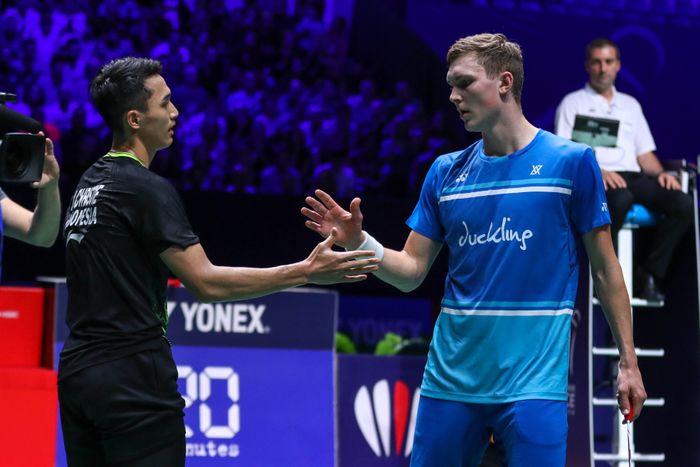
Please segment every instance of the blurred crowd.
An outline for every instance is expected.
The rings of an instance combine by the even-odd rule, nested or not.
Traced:
[[[48,135],[55,140],[65,182],[75,184],[86,167],[109,149],[108,131],[88,100],[89,81],[103,63],[123,55],[146,56],[160,60],[179,113],[175,145],[158,155],[152,168],[183,190],[220,191],[255,194],[304,194],[319,186],[341,197],[370,193],[400,196],[419,191],[424,175],[435,156],[450,150],[443,112],[427,113],[407,82],[378,83],[367,68],[350,55],[348,23],[342,16],[324,22],[323,4],[317,1],[183,0],[106,0],[98,3],[84,0],[57,3],[40,0],[5,1],[0,18],[0,40],[3,56],[0,62],[0,91],[16,93],[20,99],[11,107],[42,122]]]

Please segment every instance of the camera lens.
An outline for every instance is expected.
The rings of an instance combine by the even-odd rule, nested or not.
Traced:
[[[23,175],[27,168],[27,158],[23,156],[21,145],[16,143],[13,141],[9,141],[6,150],[5,157],[3,162],[5,166],[5,173],[13,178],[18,178]]]
[[[35,135],[23,133],[6,133],[0,141],[0,181],[7,183],[22,183],[40,180],[44,157],[44,151],[45,137],[39,135]]]

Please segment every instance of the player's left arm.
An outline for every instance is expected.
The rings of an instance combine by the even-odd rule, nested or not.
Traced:
[[[627,415],[632,404],[633,408],[633,419],[637,418],[642,410],[643,404],[647,397],[638,364],[634,346],[630,303],[621,268],[612,244],[609,224],[595,228],[583,235],[583,240],[591,265],[591,273],[597,293],[610,328],[616,342],[620,355],[618,379],[618,403],[623,414]]]

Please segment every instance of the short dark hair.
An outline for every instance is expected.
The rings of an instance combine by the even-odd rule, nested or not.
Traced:
[[[147,103],[153,92],[144,86],[145,80],[152,76],[162,74],[162,65],[159,61],[147,58],[125,57],[110,61],[101,68],[90,84],[90,96],[94,105],[109,127],[116,132],[122,132],[122,118],[127,111],[134,109],[144,112],[148,110]]]
[[[588,43],[586,47],[585,54],[585,60],[587,63],[590,58],[593,49],[596,49],[606,47],[611,47],[615,49],[618,61],[620,58],[620,51],[619,47],[613,40],[606,38],[596,38]]]
[[[447,63],[448,67],[459,58],[470,53],[475,53],[477,62],[485,69],[487,76],[491,79],[495,78],[498,74],[504,71],[509,71],[513,76],[512,94],[516,102],[521,103],[524,76],[523,61],[521,48],[517,43],[509,41],[504,34],[495,34],[483,33],[462,38],[456,41],[449,49],[447,55]]]

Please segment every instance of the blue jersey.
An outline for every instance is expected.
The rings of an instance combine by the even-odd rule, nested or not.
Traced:
[[[528,399],[566,400],[569,352],[570,324],[578,282],[577,237],[595,228],[610,223],[602,177],[592,150],[588,147],[540,130],[530,144],[515,153],[498,158],[484,155],[482,139],[463,151],[439,156],[429,170],[417,205],[407,223],[412,230],[448,246],[449,267],[441,309],[434,332],[421,390],[424,396],[475,403],[499,403]]]

